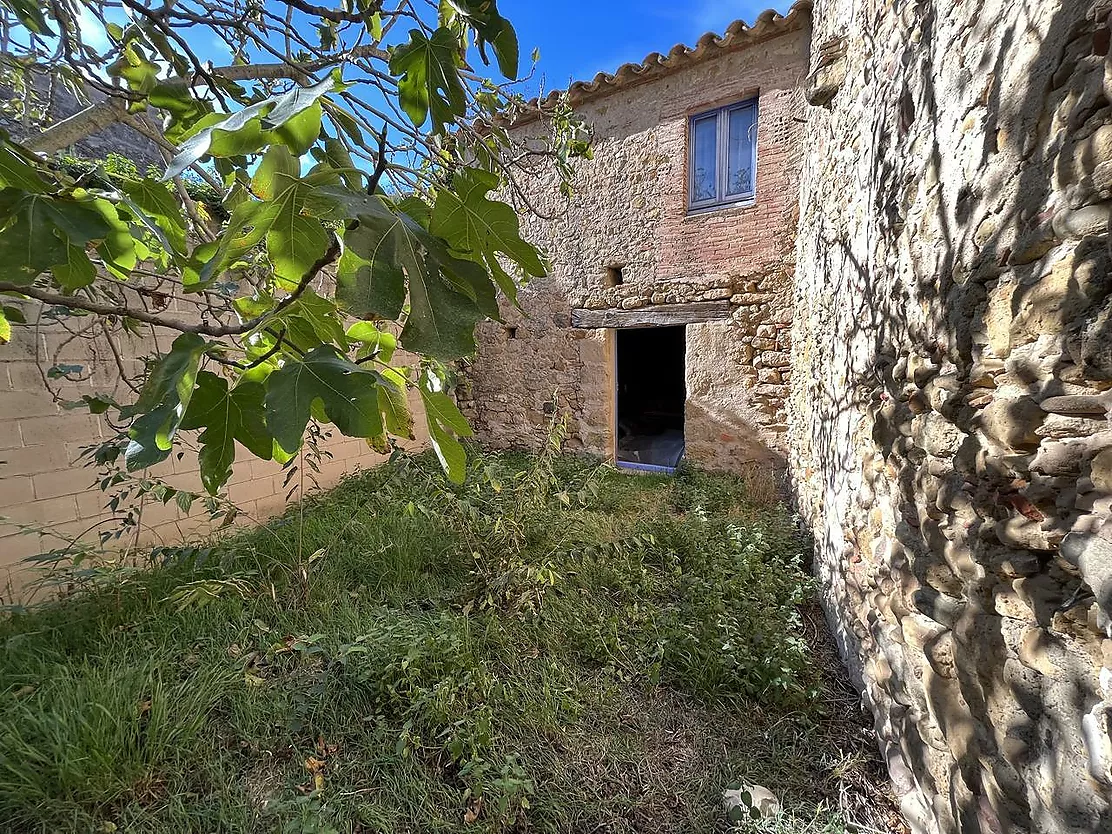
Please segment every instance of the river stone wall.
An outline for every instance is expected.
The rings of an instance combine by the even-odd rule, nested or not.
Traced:
[[[628,86],[575,106],[593,134],[594,159],[578,163],[573,180],[574,196],[564,197],[550,165],[520,181],[528,202],[521,204],[523,235],[545,248],[551,260],[550,275],[533,282],[519,293],[520,309],[502,304],[504,321],[479,324],[475,358],[464,366],[457,395],[483,445],[535,447],[543,440],[554,394],[570,415],[568,446],[610,456],[614,434],[613,332],[571,327],[573,309],[643,309],[674,303],[728,301],[729,318],[687,325],[685,421],[688,457],[717,468],[736,469],[749,462],[784,463],[795,226],[809,36],[807,7],[802,3],[798,12],[776,25],[778,33],[734,51],[725,51],[648,82]],[[686,213],[688,116],[756,96],[759,100],[756,197],[752,203],[693,215]],[[622,282],[614,287],[607,267],[621,267]],[[536,124],[514,129],[527,140]]]
[[[822,593],[845,658],[863,686],[905,813],[917,832],[1112,832],[1112,639],[1112,525],[1106,524],[1112,504],[1112,318],[1109,223],[1112,212],[1112,95],[1108,1],[819,0],[816,9],[797,258],[790,411],[792,472],[801,510],[815,533]]]

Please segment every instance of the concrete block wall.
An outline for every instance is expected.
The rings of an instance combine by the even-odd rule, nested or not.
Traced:
[[[167,332],[114,340],[114,349],[102,334],[93,340],[76,339],[59,324],[45,322],[40,326],[14,326],[12,343],[0,346],[0,518],[0,561],[0,597],[16,596],[30,578],[22,559],[65,545],[79,535],[93,542],[100,530],[113,529],[113,515],[105,506],[108,496],[97,487],[98,470],[78,460],[84,448],[114,435],[103,419],[81,409],[65,410],[58,401],[75,401],[85,394],[111,394],[121,402],[132,402],[136,395],[125,386],[114,350],[130,374],[139,369],[141,359],[158,343],[165,350],[175,334]],[[227,494],[241,511],[236,523],[257,523],[282,512],[286,505],[285,473],[277,463],[257,459],[239,448]],[[172,501],[167,506],[149,499],[142,505],[140,542],[145,545],[176,544],[208,535],[215,526],[198,502],[187,515]],[[320,445],[334,457],[323,460],[317,480],[323,489],[334,484],[347,474],[385,460],[362,440],[344,437],[333,429],[331,438]],[[176,488],[203,493],[198,474],[197,449],[185,432],[180,438],[181,460],[174,456],[148,472]],[[80,381],[43,380],[43,371],[55,364],[81,365]],[[415,449],[426,447],[427,438],[420,396],[410,396],[419,438],[408,445]],[[57,536],[21,533],[18,524],[50,528]],[[40,310],[28,304],[27,321],[37,321]],[[395,362],[405,365],[407,357],[400,353]],[[136,541],[130,534],[125,544]]]

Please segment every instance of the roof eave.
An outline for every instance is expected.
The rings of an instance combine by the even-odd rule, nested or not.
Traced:
[[[771,9],[762,12],[752,26],[740,20],[731,23],[721,36],[709,31],[700,37],[693,48],[678,43],[665,55],[656,52],[649,54],[641,63],[626,63],[613,74],[600,72],[590,81],[578,81],[571,84],[566,91],[553,91],[542,99],[535,98],[528,103],[527,109],[512,120],[511,127],[519,127],[533,122],[564,100],[573,107],[610,95],[671,74],[717,56],[738,51],[803,28],[811,21],[812,0],[797,0],[784,16]]]

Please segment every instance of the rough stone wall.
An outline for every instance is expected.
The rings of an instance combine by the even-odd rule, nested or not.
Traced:
[[[109,153],[117,154],[133,162],[142,174],[152,167],[160,171],[165,169],[165,160],[157,144],[128,125],[114,124],[83,139],[68,150],[76,156],[98,160],[106,159]],[[82,111],[88,105],[78,100],[71,90],[60,84],[52,87],[47,73],[27,68],[28,83],[47,104],[46,123],[53,124]],[[0,113],[0,127],[18,140],[37,135],[44,123],[32,118],[18,118],[6,113]],[[87,89],[85,95],[90,102],[102,102],[106,97],[96,89]],[[0,87],[0,98],[8,106],[12,106],[13,92],[10,88]],[[16,99],[18,110],[26,109],[26,100]],[[151,124],[157,124],[157,119],[152,119]]]
[[[571,411],[570,443],[603,455],[612,453],[613,390],[612,347],[607,331],[570,328],[571,309],[641,308],[659,304],[729,299],[732,316],[725,321],[688,325],[687,455],[719,467],[736,467],[747,461],[776,459],[785,447],[791,281],[801,147],[802,81],[806,72],[809,38],[805,17],[793,30],[738,51],[723,53],[653,81],[583,103],[576,110],[593,130],[595,158],[577,166],[572,199],[561,196],[554,174],[542,174],[522,182],[535,213],[523,221],[525,236],[543,246],[552,258],[550,276],[533,282],[519,295],[523,313],[504,305],[505,322],[480,325],[477,356],[462,376],[461,401],[483,442],[496,446],[533,446],[541,439],[554,392]],[[690,115],[759,95],[756,199],[751,203],[689,216],[687,212],[687,120]],[[610,287],[605,271],[614,265],[622,268],[622,284]]]
[[[1109,274],[1109,219],[1112,214],[1112,80],[1108,0],[1049,0],[1045,2],[824,0],[816,4],[811,101],[827,104],[809,109],[798,244],[791,391],[791,464],[801,509],[814,530],[822,592],[844,656],[863,685],[903,808],[918,832],[1112,832],[1112,647],[1108,625],[1112,602],[1112,423],[1112,278]]]
[[[105,509],[106,495],[96,486],[97,469],[78,461],[82,448],[114,435],[101,419],[82,409],[64,410],[56,400],[76,400],[85,394],[110,394],[127,403],[136,397],[125,385],[111,347],[102,337],[93,340],[75,339],[62,326],[44,321],[42,326],[13,326],[13,341],[0,347],[0,602],[19,597],[29,575],[21,560],[50,549],[65,547],[71,538],[83,535],[94,540],[98,531],[113,529],[112,514]],[[227,492],[240,510],[240,523],[257,523],[285,510],[285,474],[275,462],[258,460],[237,446],[237,460]],[[141,514],[141,543],[174,544],[206,535],[214,526],[199,504],[187,515],[172,501],[167,505],[147,501]],[[333,437],[319,447],[334,457],[322,461],[317,479],[322,489],[337,483],[345,474],[383,462],[386,457],[373,452],[363,440],[346,438],[333,431]],[[174,456],[148,472],[179,489],[201,492],[196,450],[185,435],[179,440],[185,453],[180,461]],[[130,376],[141,370],[141,357],[155,349],[154,336],[117,341],[116,348]],[[48,390],[40,369],[54,364],[81,365],[80,382],[53,381]],[[409,398],[419,435],[412,448],[427,446],[420,396]],[[176,333],[159,331],[157,344],[165,351]],[[38,306],[24,301],[28,322],[38,320]],[[17,525],[49,528],[52,534],[23,533]],[[397,362],[404,364],[406,359],[398,353]]]

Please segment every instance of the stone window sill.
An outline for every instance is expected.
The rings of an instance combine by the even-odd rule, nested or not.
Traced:
[[[688,209],[685,214],[684,220],[697,218],[719,212],[724,212],[742,210],[753,207],[756,203],[755,196],[738,201],[693,209]]]

